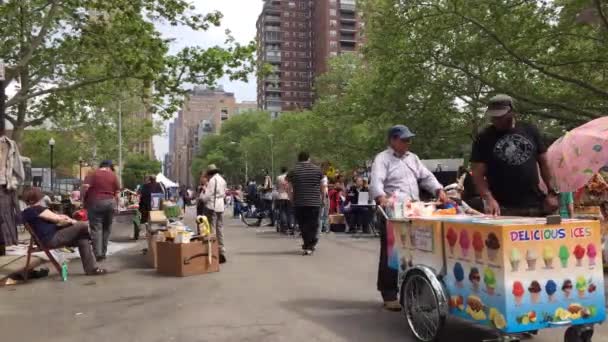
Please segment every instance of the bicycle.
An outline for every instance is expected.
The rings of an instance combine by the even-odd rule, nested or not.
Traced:
[[[246,226],[251,227],[259,227],[263,225],[269,225],[273,222],[271,215],[273,216],[272,209],[260,209],[252,203],[243,203],[239,215],[241,220]]]

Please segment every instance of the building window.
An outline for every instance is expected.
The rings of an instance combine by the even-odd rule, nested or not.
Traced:
[[[288,5],[290,5],[288,6],[292,8],[296,7],[296,5],[295,1],[290,1]]]
[[[337,49],[338,45],[339,44],[335,41],[330,41],[329,43],[330,49]]]
[[[337,20],[330,20],[330,27],[334,28],[337,27]]]
[[[329,12],[330,16],[337,16],[337,10],[335,9],[330,9]]]
[[[330,54],[330,56],[334,57],[338,55],[338,52],[336,51],[331,51]]]
[[[337,31],[335,30],[330,30],[329,35],[330,33],[330,37],[336,37],[337,35]]]
[[[299,35],[300,38],[305,38],[306,36],[307,35],[303,32],[300,32]]]

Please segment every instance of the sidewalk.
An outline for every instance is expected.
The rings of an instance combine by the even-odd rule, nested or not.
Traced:
[[[24,270],[26,262],[26,256],[5,255],[7,256],[0,256],[0,287],[7,285],[11,285],[11,281],[9,278],[11,275],[20,273]],[[32,256],[30,263],[31,268],[38,267],[47,261],[36,256]],[[29,244],[30,235],[26,232],[20,232],[18,238],[21,243]],[[12,247],[7,247],[8,250]]]
[[[131,215],[122,215],[120,216],[115,216],[113,226],[113,231],[108,248],[108,255],[110,255],[135,246],[137,243],[129,239],[132,233]],[[12,275],[23,272],[26,262],[26,255],[9,255],[4,256],[0,256],[0,287],[15,284],[8,278]],[[46,255],[42,252],[32,254],[30,262],[30,270],[38,267],[48,262]],[[29,233],[20,231],[19,236],[20,245],[8,247],[7,249],[15,248],[21,250],[22,254],[26,253],[30,237]],[[81,259],[76,248],[74,253],[59,253],[58,260],[61,263],[64,257],[70,261]],[[56,272],[50,266],[52,272]],[[8,254],[12,253],[7,250]]]

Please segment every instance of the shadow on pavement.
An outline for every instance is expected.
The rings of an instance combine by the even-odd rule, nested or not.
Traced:
[[[392,341],[415,341],[403,314],[384,311],[381,302],[371,301],[351,301],[327,299],[301,299],[284,302],[283,306],[287,309],[312,322],[323,326],[334,333],[350,341],[369,341],[373,340]],[[449,319],[438,341],[479,341],[497,336],[490,330],[477,327],[465,322]]]
[[[300,256],[301,252],[302,251],[295,250],[291,250],[289,251],[257,251],[243,252],[239,252],[235,253],[236,255],[251,256],[272,256],[283,255]]]

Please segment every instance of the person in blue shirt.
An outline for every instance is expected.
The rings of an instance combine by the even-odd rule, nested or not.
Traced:
[[[107,274],[106,270],[98,267],[92,249],[88,226],[88,222],[79,222],[72,219],[65,215],[59,215],[40,205],[43,195],[39,188],[34,188],[27,190],[24,194],[24,199],[28,207],[21,213],[24,220],[32,229],[40,241],[46,248],[53,249],[70,246],[78,246],[84,270],[87,275],[98,275]]]

